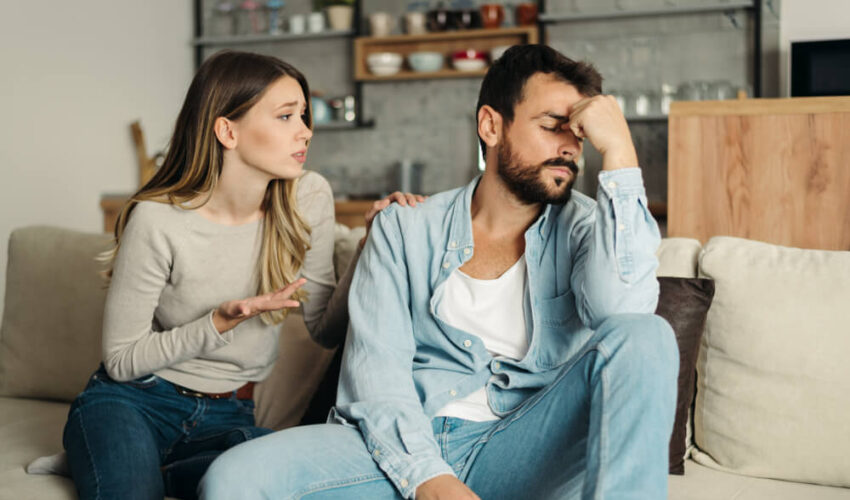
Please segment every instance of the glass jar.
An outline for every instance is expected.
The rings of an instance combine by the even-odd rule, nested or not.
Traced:
[[[222,0],[216,4],[212,11],[210,20],[209,33],[210,36],[222,36],[220,37],[233,36],[235,33],[235,14],[236,8],[232,1]]]
[[[248,35],[264,33],[267,29],[267,20],[266,13],[262,5],[257,0],[244,0],[239,6],[237,17],[237,34],[242,35]]]
[[[266,3],[268,26],[268,30],[269,34],[282,34],[284,30],[283,7],[284,9],[285,4],[284,0],[270,0]]]

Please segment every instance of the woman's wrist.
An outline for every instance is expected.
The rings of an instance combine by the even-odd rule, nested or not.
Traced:
[[[240,320],[236,319],[228,319],[221,313],[221,309],[217,307],[217,309],[213,311],[212,320],[214,326],[219,333],[219,334],[223,334],[232,329],[239,324]]]

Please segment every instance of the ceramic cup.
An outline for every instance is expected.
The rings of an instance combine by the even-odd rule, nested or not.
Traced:
[[[379,37],[390,35],[394,27],[394,19],[391,14],[384,12],[377,12],[369,15],[370,31],[372,36]]]
[[[325,17],[323,12],[314,12],[309,15],[307,25],[308,23],[308,30],[312,33],[316,33],[324,31],[325,27]]]
[[[489,29],[499,28],[504,20],[504,9],[502,5],[498,4],[484,4],[480,6],[483,27]]]
[[[290,16],[289,21],[289,32],[293,34],[302,34],[305,32],[306,24],[306,16],[299,14]]]
[[[404,17],[406,33],[413,35],[423,34],[427,32],[427,18],[424,12],[407,12]]]
[[[347,30],[351,29],[353,16],[353,7],[346,5],[334,5],[326,8],[329,26],[334,30]]]
[[[529,2],[519,4],[516,8],[516,21],[519,26],[527,26],[536,24],[538,17],[538,13],[537,4]]]

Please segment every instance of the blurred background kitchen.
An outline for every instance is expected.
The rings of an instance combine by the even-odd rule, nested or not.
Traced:
[[[103,200],[119,200],[137,188],[141,167],[155,165],[157,153],[164,149],[188,83],[201,60],[224,48],[273,54],[304,71],[316,96],[317,127],[306,166],[327,176],[340,200],[373,198],[401,187],[429,194],[462,185],[478,173],[479,159],[474,110],[481,78],[492,58],[507,44],[544,41],[572,58],[592,61],[605,77],[604,92],[616,94],[629,118],[654,211],[663,219],[666,198],[667,110],[672,100],[725,99],[739,96],[790,96],[788,61],[791,41],[850,38],[850,2],[843,0],[550,0],[540,2],[450,0],[85,0],[78,2],[27,2],[0,0],[0,95],[3,113],[0,127],[0,240],[6,241],[12,228],[39,223],[92,231],[104,229]],[[588,147],[576,188],[593,196],[600,157]],[[0,283],[5,283],[6,248],[0,252]],[[143,147],[129,126],[137,120],[143,132]]]

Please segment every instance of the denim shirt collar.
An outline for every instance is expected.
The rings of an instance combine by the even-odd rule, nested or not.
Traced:
[[[474,248],[474,244],[471,217],[471,201],[482,176],[480,174],[464,187],[452,203],[450,228],[446,245],[446,251],[456,251],[466,248]],[[526,232],[526,236],[536,233],[543,239],[548,234],[553,220],[552,213],[553,208],[552,204],[546,204],[543,210],[536,220],[531,224]]]

